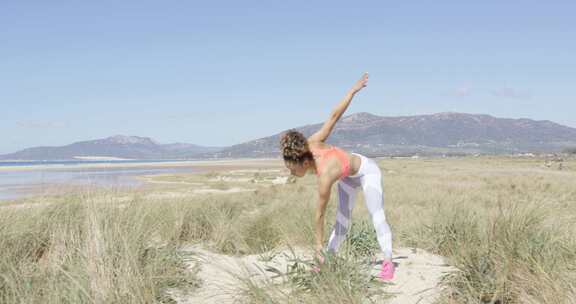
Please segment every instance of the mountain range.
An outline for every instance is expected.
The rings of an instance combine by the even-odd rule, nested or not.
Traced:
[[[221,150],[221,148],[213,147],[206,147],[184,143],[160,144],[147,137],[116,135],[108,138],[86,141],[77,142],[69,145],[56,147],[37,147],[25,149],[14,153],[4,155],[0,155],[0,159],[9,160],[67,160],[90,157],[104,157],[128,159],[172,159],[197,158],[204,154]]]
[[[559,152],[571,147],[576,147],[576,129],[545,120],[498,118],[489,115],[448,112],[427,115],[388,117],[375,115],[368,113],[357,113],[342,118],[337,124],[327,142],[343,148],[370,156],[423,154],[428,155],[451,154],[493,154],[535,152]],[[278,155],[281,133],[232,146],[215,153],[218,157],[246,157]],[[312,124],[295,129],[308,136],[320,129],[323,124]]]
[[[498,118],[484,114],[473,114],[448,112],[426,115],[389,117],[375,115],[368,113],[358,113],[342,117],[335,127],[327,142],[349,150],[370,156],[423,154],[428,155],[455,154],[489,154],[539,152],[559,152],[565,149],[576,147],[576,129],[545,120]],[[117,135],[103,139],[79,142],[59,147],[38,147],[26,149],[11,154],[1,155],[0,159],[36,160],[71,159],[87,156],[112,157],[134,159],[183,159],[265,157],[279,157],[279,139],[284,132],[281,132],[270,136],[227,147],[205,147],[186,143],[160,144],[147,137]],[[308,136],[321,128],[322,123],[293,128]]]

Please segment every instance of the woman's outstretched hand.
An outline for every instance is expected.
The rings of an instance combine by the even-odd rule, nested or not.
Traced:
[[[368,80],[368,74],[367,72],[363,74],[363,75],[355,84],[352,88],[353,93],[355,93],[359,92],[362,88],[366,87]]]

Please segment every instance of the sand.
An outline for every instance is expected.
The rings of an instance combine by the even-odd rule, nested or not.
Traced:
[[[243,303],[241,293],[242,285],[238,279],[249,277],[257,284],[270,280],[274,282],[280,279],[274,279],[275,273],[265,271],[268,264],[279,270],[287,270],[288,258],[294,256],[288,248],[276,253],[270,261],[264,261],[261,257],[266,255],[229,256],[212,252],[198,245],[194,245],[184,249],[192,257],[186,262],[191,270],[201,267],[197,275],[202,281],[201,287],[190,294],[186,294],[175,290],[168,291],[179,304],[203,303],[208,304],[220,304]],[[410,248],[399,248],[394,251],[393,261],[397,264],[395,277],[391,284],[382,283],[382,289],[394,297],[386,299],[377,299],[377,303],[404,304],[430,304],[437,300],[441,294],[439,283],[443,275],[456,270],[444,262],[443,258],[420,249]],[[312,255],[310,251],[297,247],[294,252],[299,258],[310,259]],[[372,275],[377,275],[380,266],[376,263],[372,269]]]

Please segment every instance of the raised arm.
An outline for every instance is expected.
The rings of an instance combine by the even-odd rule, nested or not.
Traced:
[[[323,142],[327,139],[333,129],[335,124],[341,117],[348,107],[354,96],[358,92],[367,85],[368,77],[368,73],[364,73],[360,80],[359,79],[346,95],[335,108],[332,112],[328,120],[325,122],[320,130],[309,137],[307,141],[311,141]]]

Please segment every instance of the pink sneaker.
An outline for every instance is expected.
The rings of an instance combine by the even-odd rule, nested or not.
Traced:
[[[379,278],[386,281],[391,280],[394,278],[395,267],[392,261],[382,261],[382,267],[380,272],[378,275]]]

